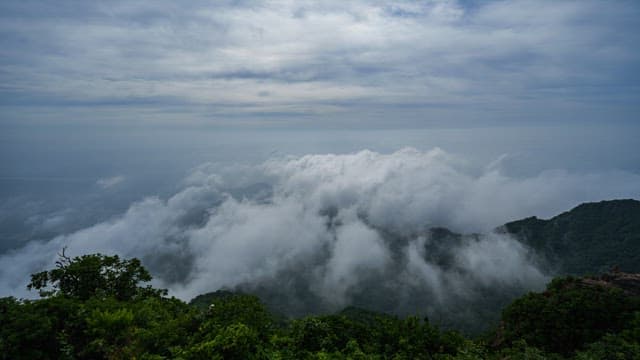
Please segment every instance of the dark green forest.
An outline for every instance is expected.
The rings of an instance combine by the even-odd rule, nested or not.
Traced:
[[[497,231],[510,233],[518,240],[534,249],[545,261],[547,266],[554,267],[557,273],[575,275],[601,273],[618,266],[622,271],[640,273],[640,201],[628,199],[626,200],[613,200],[582,204],[571,210],[547,220],[532,217],[508,223],[497,229]]]
[[[592,278],[565,277],[554,279],[543,293],[530,293],[516,300],[504,309],[501,320],[491,331],[474,338],[466,338],[457,332],[441,330],[426,318],[394,316],[355,308],[347,308],[335,314],[289,319],[269,311],[256,296],[228,291],[220,291],[195,298],[190,304],[166,296],[166,291],[145,285],[152,277],[138,260],[95,254],[69,258],[62,253],[55,269],[32,275],[29,288],[40,293],[40,300],[0,299],[0,358],[5,359],[566,359],[640,359],[640,275],[614,273]]]

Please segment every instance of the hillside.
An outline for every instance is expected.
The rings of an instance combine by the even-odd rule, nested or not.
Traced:
[[[568,357],[576,351],[585,351],[590,356],[579,356],[580,359],[637,359],[640,354],[640,348],[637,343],[640,317],[640,274],[633,274],[618,272],[611,272],[600,276],[555,278],[547,287],[546,291],[539,293],[530,293],[516,300],[503,310],[501,324],[494,339],[494,348],[513,344],[523,340],[528,344],[549,353],[558,353]],[[612,349],[616,355],[611,358]]]
[[[336,313],[292,319],[277,318],[256,296],[227,291],[221,291],[196,298],[191,304],[166,296],[166,291],[145,284],[153,279],[138,260],[93,254],[72,258],[62,255],[56,268],[32,275],[29,287],[40,292],[40,300],[19,300],[11,297],[0,300],[0,359],[194,359],[343,359],[505,360],[510,359],[601,359],[634,360],[640,358],[640,274],[613,272],[597,277],[563,277],[554,279],[543,292],[532,292],[520,297],[504,308],[499,327],[477,339],[466,338],[456,331],[444,331],[425,318],[416,316],[402,317],[350,307]]]
[[[446,229],[433,227],[418,234],[399,234],[383,229],[376,229],[391,250],[390,260],[385,269],[371,277],[361,276],[358,283],[349,289],[349,301],[342,306],[351,306],[403,316],[413,314],[428,316],[439,326],[461,330],[467,333],[478,334],[497,322],[500,310],[516,298],[531,290],[542,289],[544,283],[529,281],[490,281],[486,270],[496,259],[475,269],[468,268],[469,260],[461,261],[466,254],[478,254],[486,244],[492,244],[491,234],[459,234]],[[544,282],[552,276],[579,275],[605,273],[616,265],[623,271],[640,273],[640,202],[633,200],[615,200],[583,204],[548,221],[532,217],[506,224],[497,231],[510,234],[533,249],[535,253],[512,266],[513,271],[524,272],[524,266],[531,266],[548,276]],[[270,280],[244,284],[227,290],[258,296],[271,312],[294,318],[312,314],[329,314],[340,310],[340,306],[330,303],[317,292],[304,276],[305,268],[299,268],[296,272],[282,273]],[[415,264],[429,267],[439,282],[437,288],[419,280],[419,274],[407,272],[407,246],[416,238],[424,238],[424,242],[415,242]],[[229,291],[219,291],[198,296],[191,303],[204,309],[213,299],[228,295]],[[500,260],[505,255],[495,253],[500,247],[493,247],[486,251]],[[446,302],[439,302],[437,295],[447,294]],[[407,284],[398,292],[399,284]],[[519,253],[509,252],[513,256]]]
[[[629,199],[625,200],[615,200],[581,204],[573,209],[547,220],[532,217],[508,223],[497,229],[498,232],[507,232],[539,253],[557,273],[579,275],[601,273],[615,267],[627,272],[640,272],[640,201]]]

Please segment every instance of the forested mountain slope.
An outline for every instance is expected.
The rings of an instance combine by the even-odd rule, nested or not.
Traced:
[[[532,217],[508,223],[496,230],[512,234],[515,238],[529,246],[544,258],[557,273],[578,275],[602,273],[614,267],[626,272],[640,272],[640,201],[629,199],[582,204],[571,210],[547,220]]]
[[[191,306],[175,298],[168,298],[164,290],[145,285],[152,278],[137,259],[122,260],[116,256],[93,254],[74,258],[62,258],[55,269],[33,274],[29,287],[41,293],[41,300],[0,299],[0,359],[182,359],[186,360],[215,359],[364,359],[481,360],[554,359],[591,360],[598,359],[633,360],[640,358],[640,274],[613,272],[597,277],[565,277],[553,279],[544,292],[526,294],[505,307],[497,330],[475,339],[466,338],[456,331],[443,331],[426,319],[414,316],[401,317],[350,307],[336,313],[292,319],[279,319],[264,306],[257,296],[224,291],[198,297]]]

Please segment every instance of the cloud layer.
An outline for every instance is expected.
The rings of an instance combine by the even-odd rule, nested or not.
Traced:
[[[98,252],[141,258],[156,277],[156,285],[170,288],[172,294],[185,299],[221,288],[240,288],[261,293],[273,299],[279,299],[290,313],[331,310],[353,303],[364,305],[373,298],[384,298],[388,302],[375,304],[380,310],[404,312],[429,311],[437,313],[446,309],[469,310],[467,304],[484,299],[488,288],[508,295],[543,286],[549,270],[537,267],[534,254],[517,242],[505,236],[491,233],[491,229],[507,221],[533,215],[551,216],[585,201],[617,198],[640,197],[640,175],[629,173],[574,174],[561,171],[548,171],[526,179],[503,175],[498,161],[479,173],[467,167],[464,161],[438,149],[424,152],[408,148],[388,154],[366,151],[340,155],[311,155],[273,159],[256,166],[223,167],[208,163],[195,169],[184,179],[184,188],[167,199],[151,197],[135,203],[121,216],[85,229],[46,241],[34,242],[0,256],[0,295],[24,296],[28,275],[52,265],[58,251],[65,245],[71,255]],[[460,236],[435,227],[445,227],[461,233],[483,232],[488,234]]]
[[[639,61],[637,33],[640,8],[635,2],[567,1],[449,1],[439,0],[382,2],[370,1],[286,1],[194,1],[187,5],[164,1],[93,3],[4,1],[0,7],[0,71],[2,120],[92,121],[239,124],[247,125],[280,123],[290,126],[325,126],[324,122],[344,125],[409,126],[448,122],[547,121],[611,118],[633,120],[637,110]]]

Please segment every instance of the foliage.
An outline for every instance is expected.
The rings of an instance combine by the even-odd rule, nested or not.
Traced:
[[[157,290],[150,287],[138,287],[139,282],[147,282],[151,280],[151,276],[138,259],[122,260],[116,255],[108,256],[97,254],[85,255],[71,259],[65,255],[63,250],[55,269],[38,273],[32,275],[28,288],[38,290],[42,297],[62,295],[82,300],[86,300],[92,297],[112,297],[124,301],[130,300],[135,297],[156,296],[166,294],[166,290]]]
[[[463,340],[461,336],[452,332],[441,332],[426,322],[414,317],[404,319],[351,308],[340,314],[309,317],[292,321],[290,330],[293,352],[300,357],[308,357],[315,353],[337,353],[347,351],[369,355],[377,354],[386,357],[417,359],[429,358],[435,353],[455,353],[457,347]]]
[[[514,360],[563,359],[569,357],[579,360],[603,359],[620,360],[640,358],[640,299],[614,287],[601,286],[575,278],[555,279],[544,293],[526,295],[504,309],[501,327],[493,334],[477,340],[466,339],[456,332],[439,330],[426,319],[411,317],[402,318],[351,307],[335,314],[312,316],[279,322],[256,296],[228,291],[218,292],[199,297],[190,305],[174,298],[167,298],[160,290],[138,287],[138,282],[151,278],[139,262],[96,254],[68,260],[56,269],[33,276],[47,281],[32,283],[32,287],[41,290],[48,286],[54,288],[39,300],[0,299],[0,359],[311,359],[418,359],[451,360],[507,359]],[[92,287],[84,281],[98,281],[98,286]]]
[[[614,335],[608,334],[599,341],[594,343],[590,344],[586,350],[579,352],[576,356],[576,360],[633,360],[640,359],[640,345],[637,341],[635,341]]]
[[[559,264],[563,274],[582,275],[593,274],[605,272],[616,266],[627,272],[640,272],[640,201],[630,200],[616,200],[582,204],[568,212],[559,215],[549,220],[543,220],[533,217],[505,224],[500,230],[514,235],[521,241],[530,246],[554,265]]]
[[[212,302],[207,306],[203,313],[198,330],[192,334],[189,345],[183,351],[179,352],[180,356],[189,359],[209,359],[219,357],[226,359],[247,359],[258,358],[262,348],[268,341],[274,329],[272,316],[256,296],[241,294],[235,294],[228,292],[223,296],[211,297]]]
[[[238,295],[238,293],[226,290],[219,290],[217,291],[199,295],[192,299],[189,304],[203,311],[209,310],[210,305],[218,301],[227,299]]]
[[[596,342],[588,345],[587,349],[577,353],[576,360],[625,360],[640,359],[640,311],[636,311],[630,318],[626,325],[624,330],[615,334],[609,333]]]
[[[569,277],[554,279],[544,293],[531,293],[515,301],[504,310],[502,320],[502,333],[503,341],[508,344],[521,339],[530,344],[546,351],[568,355],[601,338],[608,333],[616,333],[622,331],[634,312],[640,310],[640,297],[626,295],[620,288],[595,285],[576,278]]]
[[[20,302],[13,298],[2,298],[0,301],[0,333],[0,357],[3,359],[47,359],[51,354],[50,350],[55,348],[55,339],[50,335],[55,334],[54,329],[54,320],[41,312],[37,303],[28,301],[24,302]]]

